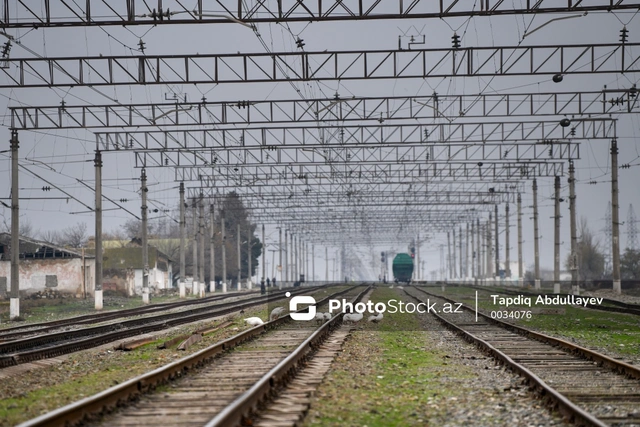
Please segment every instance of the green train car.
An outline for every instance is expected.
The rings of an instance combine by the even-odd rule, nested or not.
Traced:
[[[410,282],[412,275],[414,267],[413,263],[413,259],[409,254],[405,253],[401,253],[396,255],[393,261],[392,268],[393,275],[396,281],[403,282]]]

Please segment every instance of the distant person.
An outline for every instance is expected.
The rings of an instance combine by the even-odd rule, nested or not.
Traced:
[[[268,278],[267,277],[266,282],[267,287],[270,287],[270,279]]]
[[[276,280],[275,276],[272,280],[272,286],[275,287],[276,287]]]
[[[264,295],[266,293],[265,282],[264,278],[262,278],[260,286],[261,295]]]

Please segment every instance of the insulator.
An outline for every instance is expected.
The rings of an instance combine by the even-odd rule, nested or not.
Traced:
[[[620,29],[620,42],[624,44],[625,43],[626,43],[628,39],[628,35],[629,31],[627,29],[625,25],[621,31]]]
[[[459,49],[460,47],[460,36],[455,33],[454,31],[454,35],[452,37],[452,45],[454,49]]]

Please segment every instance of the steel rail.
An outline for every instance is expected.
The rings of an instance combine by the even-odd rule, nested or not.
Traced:
[[[478,346],[490,355],[501,362],[519,375],[525,377],[540,393],[549,397],[557,404],[561,413],[569,416],[580,425],[599,427],[608,427],[608,425],[599,420],[589,413],[580,408],[524,366],[513,360],[513,359],[484,340],[463,329],[436,313],[432,313],[443,325],[461,335],[467,341]],[[420,299],[405,291],[405,293],[419,301]],[[447,298],[442,298],[446,300],[453,301]]]
[[[620,301],[603,298],[603,303],[606,303],[618,306],[614,307],[600,305],[590,304],[583,306],[589,309],[618,313],[636,315],[640,316],[640,305],[625,303]],[[542,294],[523,291],[517,291],[501,288],[497,288],[500,292],[508,294],[517,294],[529,296],[538,296]],[[463,286],[484,291],[489,291],[489,290],[480,286],[472,285],[461,285]],[[560,294],[553,294],[563,297],[571,295],[567,294],[558,293]]]
[[[0,344],[0,351],[10,354],[0,355],[0,367],[12,366],[40,359],[58,356],[72,352],[87,349],[110,342],[144,333],[152,332],[187,323],[227,314],[261,304],[281,299],[284,293],[279,293],[272,296],[252,298],[238,302],[227,303],[214,307],[206,307],[192,311],[196,312],[187,316],[185,312],[175,313],[128,321],[133,327],[127,328],[119,324],[115,324],[45,335],[7,342]],[[100,335],[48,347],[24,351],[19,350],[36,346],[42,346],[54,342],[87,336],[88,332]],[[303,288],[290,292],[294,294],[309,292],[310,288]],[[145,323],[138,327],[141,321]]]
[[[196,300],[187,300],[175,302],[152,304],[145,306],[128,309],[90,314],[78,316],[47,322],[28,324],[18,326],[4,329],[0,329],[0,342],[16,336],[46,332],[63,326],[72,325],[88,324],[102,322],[119,318],[152,313],[156,311],[168,310],[188,305],[195,305],[218,301],[234,297],[238,297],[257,293],[258,291],[252,291],[250,292],[233,292],[223,295],[214,295]]]
[[[636,379],[640,379],[640,368],[634,366],[578,345],[556,337],[554,337],[519,326],[515,325],[495,319],[479,311],[477,315],[492,323],[517,333],[523,336],[532,338],[538,341],[546,343],[563,348],[574,354],[579,354],[584,358],[603,365],[614,371]],[[418,287],[414,288],[426,294],[452,302],[459,303],[450,298],[430,293]],[[474,312],[473,308],[463,304],[463,307]]]
[[[274,367],[246,392],[226,407],[215,417],[204,426],[207,427],[226,427],[240,425],[252,425],[250,419],[251,415],[256,413],[260,405],[274,396],[279,388],[285,385],[295,376],[295,372],[301,369],[304,364],[320,345],[342,321],[342,316],[334,316],[308,338],[286,358]],[[356,296],[353,303],[359,302],[370,289],[371,285]]]
[[[181,377],[191,370],[207,363],[218,355],[262,334],[267,331],[289,321],[291,316],[287,315],[247,330],[210,346],[191,355],[149,372],[136,377],[91,396],[57,409],[21,424],[17,427],[44,427],[76,425],[84,420],[113,409],[119,406],[137,398],[141,395],[154,389],[158,386]],[[331,298],[344,294],[358,286],[354,286],[318,301],[317,305]]]

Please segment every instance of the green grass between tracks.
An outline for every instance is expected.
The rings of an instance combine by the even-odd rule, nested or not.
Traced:
[[[192,346],[186,351],[177,351],[176,347],[162,350],[155,349],[158,344],[178,336],[190,333],[197,329],[215,325],[222,322],[205,321],[199,322],[197,327],[192,325],[181,326],[171,333],[163,335],[159,332],[162,338],[135,350],[127,352],[111,350],[120,341],[132,341],[135,337],[113,342],[107,350],[87,350],[69,355],[61,364],[35,369],[19,375],[5,379],[0,384],[0,427],[12,426],[81,399],[198,351],[249,328],[244,322],[244,318],[258,316],[265,320],[268,316],[266,304],[245,310],[245,313],[231,318],[235,322],[230,326],[203,337],[202,341]],[[344,289],[344,286],[330,289],[325,289],[311,293],[318,300],[330,294]],[[281,300],[281,305],[286,307],[286,300]]]
[[[568,339],[586,347],[594,347],[603,348],[622,357],[627,356],[637,356],[640,352],[640,316],[566,306],[564,314],[549,314],[533,313],[531,319],[520,319],[513,323],[554,336]],[[465,287],[451,286],[446,288],[444,295],[454,299],[458,298],[473,307],[476,289]],[[515,296],[503,294],[497,291],[479,291],[479,307],[487,312],[497,309],[489,299],[489,294],[498,294],[502,296]],[[427,291],[436,294],[442,294],[440,287],[428,287]],[[530,310],[525,306],[513,306],[505,310]]]
[[[0,329],[12,327],[25,324],[53,321],[78,316],[97,313],[96,312],[93,298],[89,297],[86,299],[78,299],[74,298],[62,299],[21,299],[21,317],[25,320],[17,322],[9,322],[9,307],[8,300],[5,304],[0,303]],[[141,297],[134,297],[130,298],[105,296],[103,312],[114,311],[139,307],[144,305]],[[151,302],[154,304],[179,301],[179,297],[174,295],[152,297]]]
[[[402,314],[385,314],[384,320],[380,324],[358,323],[358,328],[344,345],[343,352],[334,363],[331,370],[318,390],[304,426],[359,426],[376,427],[440,425],[446,422],[446,402],[462,392],[457,380],[474,376],[470,367],[450,364],[447,354],[431,348],[429,332],[421,331],[420,321],[416,315]],[[399,299],[399,294],[388,288],[376,288],[371,297],[372,302],[386,301],[392,298]]]

